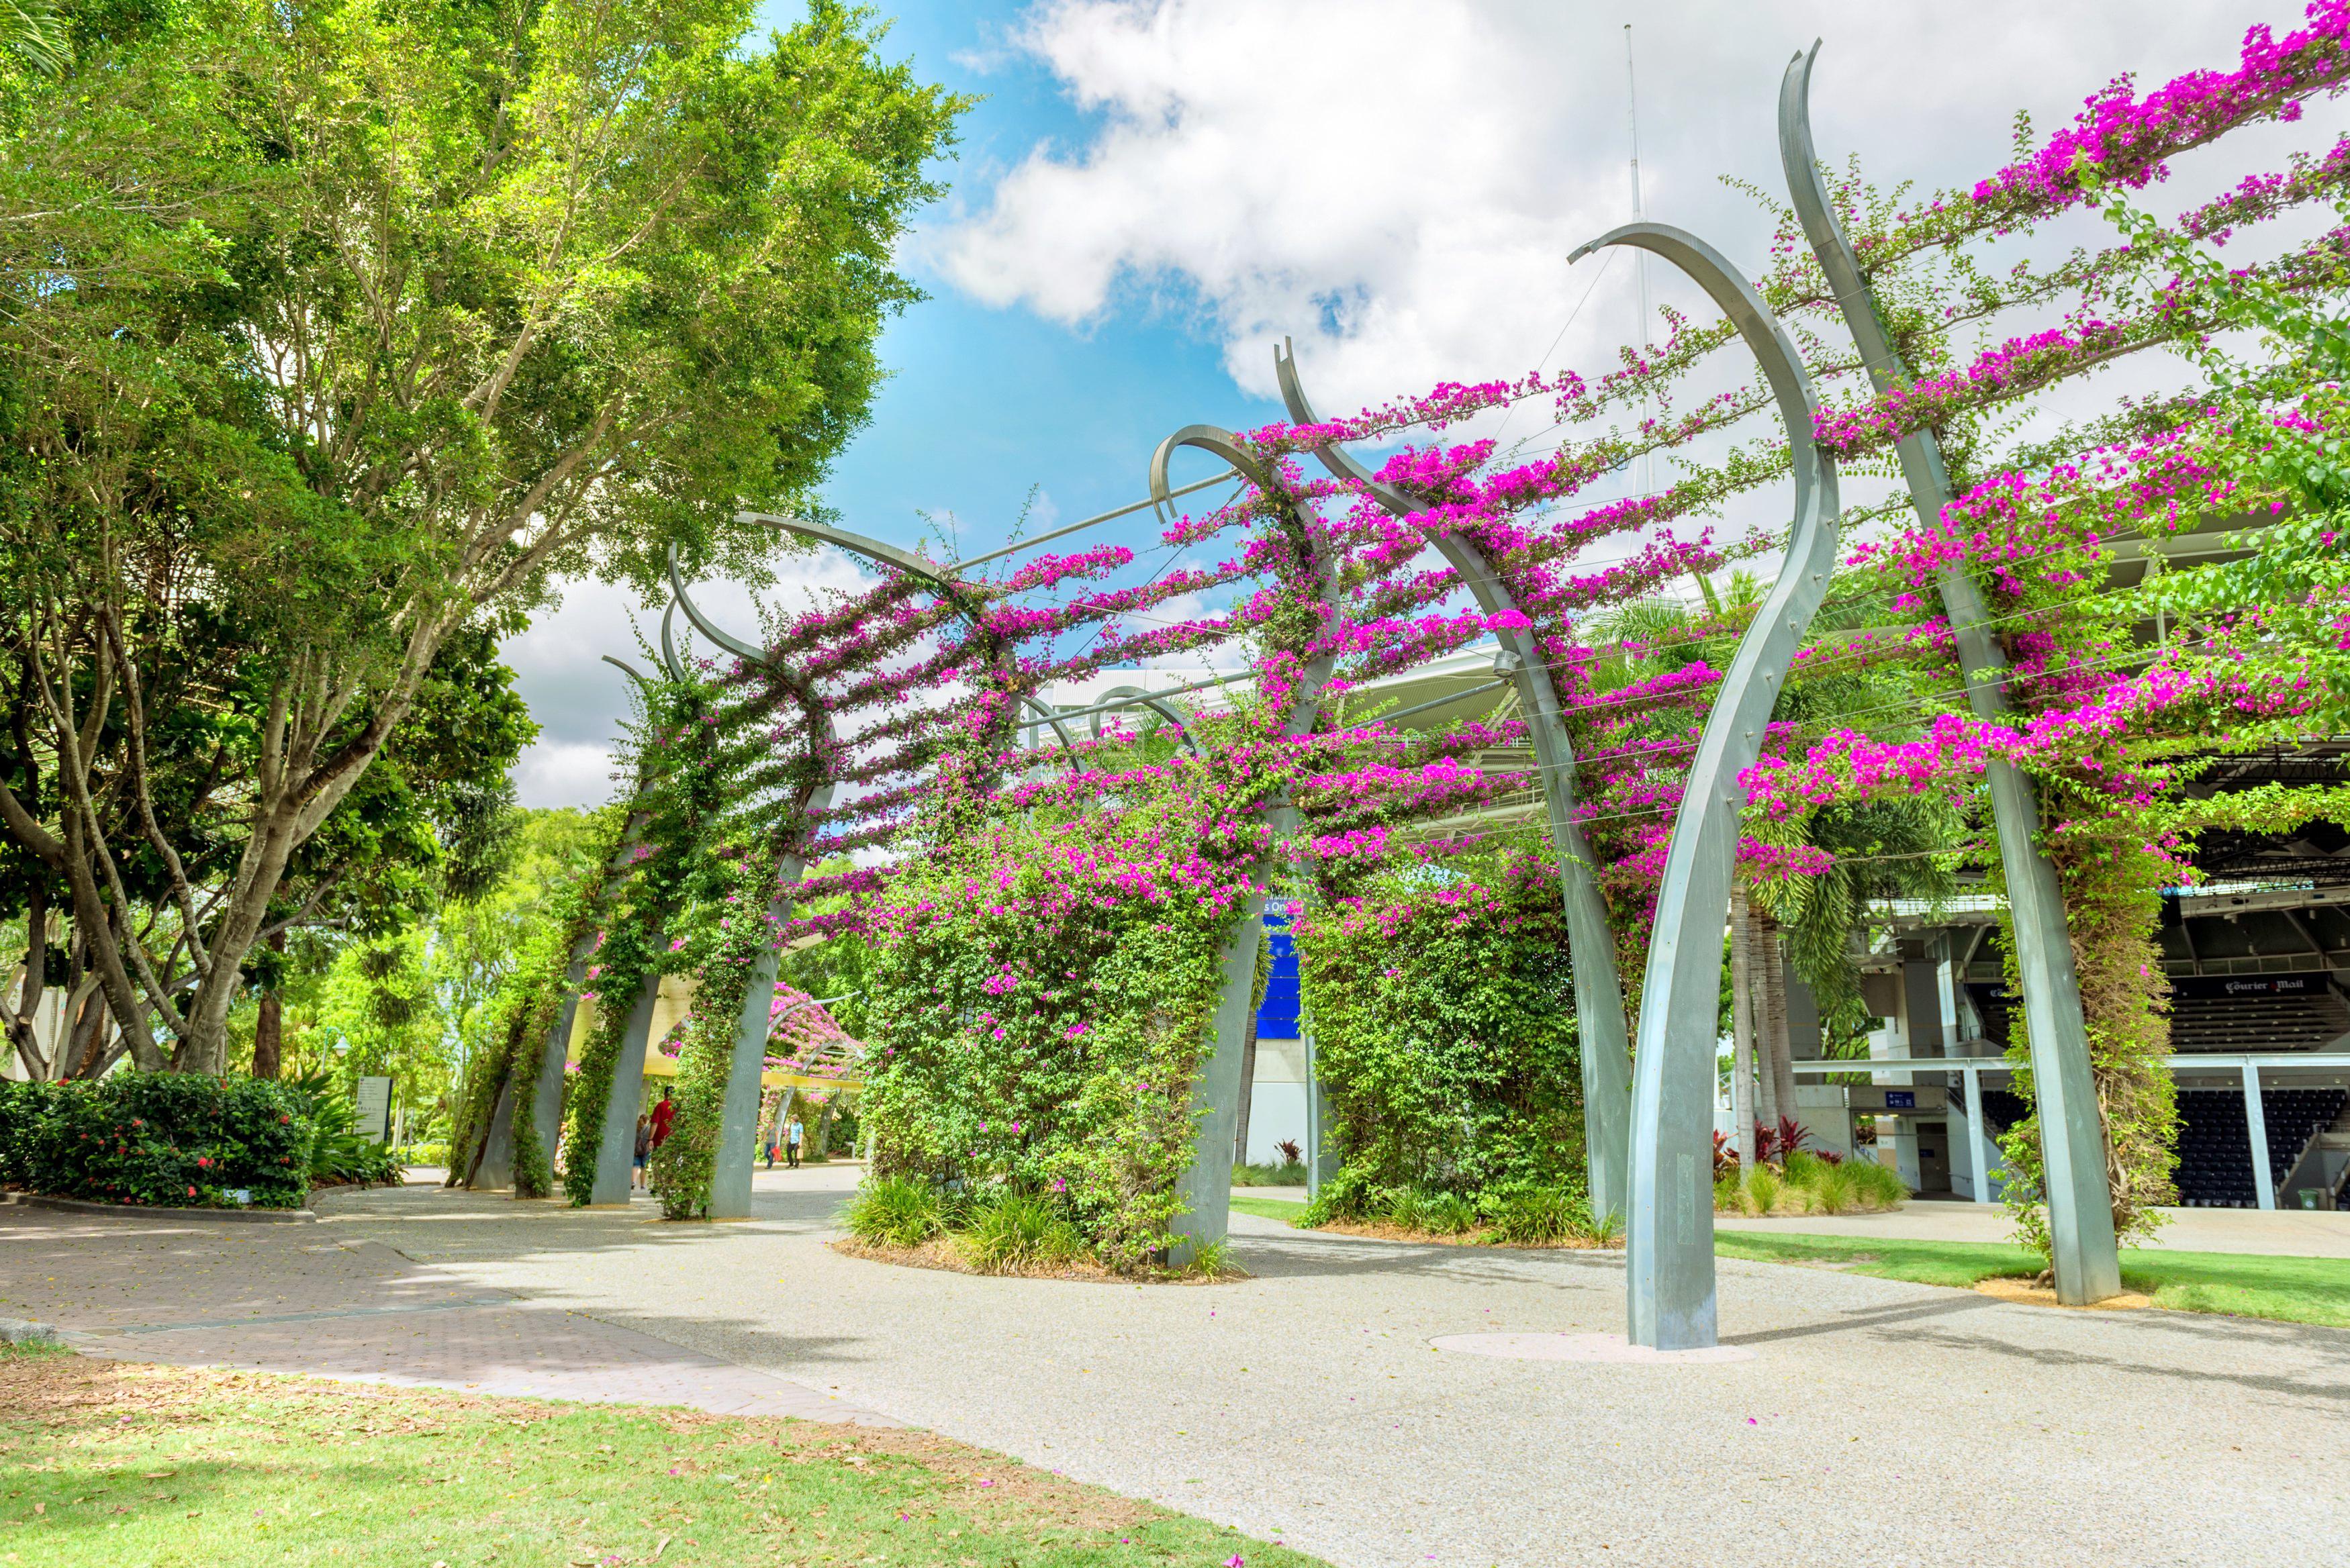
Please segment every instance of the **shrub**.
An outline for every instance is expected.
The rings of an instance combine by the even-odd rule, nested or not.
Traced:
[[[308,1176],[313,1185],[389,1183],[400,1179],[400,1168],[389,1147],[363,1137],[357,1130],[356,1109],[351,1100],[341,1093],[328,1074],[320,1071],[283,1081],[286,1093],[303,1107],[314,1128],[308,1160]]]
[[[1433,878],[1426,867],[1370,877],[1356,897],[1310,907],[1291,920],[1306,1001],[1315,1020],[1316,1065],[1331,1101],[1330,1136],[1349,1166],[1363,1166],[1373,1183],[1454,1191],[1472,1199],[1525,1186],[1586,1188],[1580,1061],[1555,867],[1538,854],[1463,856]]]
[[[1232,1180],[1235,1186],[1277,1186],[1300,1187],[1306,1184],[1306,1173],[1302,1164],[1272,1165],[1268,1164],[1236,1164],[1233,1168]]]
[[[202,1075],[120,1072],[98,1081],[16,1086],[6,1101],[12,1175],[36,1192],[122,1204],[180,1207],[238,1207],[241,1191],[254,1207],[299,1208],[307,1193],[313,1130],[306,1102],[276,1082],[249,1078],[214,1079]]]
[[[1301,1144],[1296,1139],[1284,1139],[1276,1141],[1274,1147],[1281,1156],[1284,1167],[1302,1167],[1305,1161]]]
[[[1055,1194],[1089,1248],[1111,1269],[1134,1269],[1171,1245],[1197,1128],[1191,1093],[1210,1044],[1226,938],[1245,905],[1223,891],[1235,870],[1215,797],[1144,791],[1130,800],[1120,831],[1167,847],[1131,863],[1114,854],[1078,853],[1047,815],[1006,816],[975,836],[949,836],[891,884],[891,914],[876,924],[867,1018],[867,1079],[858,1108],[882,1174]]]
[[[965,1251],[974,1267],[997,1272],[1066,1262],[1086,1251],[1076,1227],[1047,1200],[1030,1195],[1008,1194],[980,1206],[964,1241]]]
[[[1595,1235],[1596,1230],[1584,1198],[1566,1189],[1554,1187],[1521,1189],[1507,1195],[1493,1209],[1495,1240],[1513,1245],[1552,1245],[1573,1237]]]
[[[946,1230],[941,1195],[929,1182],[914,1178],[899,1177],[868,1180],[849,1204],[844,1220],[851,1234],[870,1244],[903,1247],[916,1246]]]
[[[26,1186],[33,1143],[33,1125],[43,1108],[51,1085],[0,1079],[0,1186]]]
[[[1857,1195],[1863,1202],[1877,1208],[1894,1208],[1909,1198],[1909,1191],[1895,1169],[1874,1161],[1856,1160],[1844,1167],[1855,1178]]]
[[[1782,1196],[1782,1182],[1770,1167],[1759,1165],[1745,1177],[1744,1185],[1746,1201],[1754,1213],[1770,1214],[1776,1208]]]
[[[1357,1220],[1384,1208],[1385,1194],[1371,1182],[1368,1171],[1362,1167],[1346,1167],[1324,1182],[1319,1191],[1292,1224],[1300,1229],[1315,1229],[1336,1220]]]

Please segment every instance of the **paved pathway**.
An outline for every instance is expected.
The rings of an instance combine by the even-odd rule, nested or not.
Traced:
[[[380,1288],[444,1293],[445,1314],[495,1309],[549,1324],[597,1322],[1274,1537],[1351,1568],[1671,1564],[1756,1557],[1879,1564],[2338,1566],[2350,1561],[2350,1333],[2170,1313],[2062,1313],[1847,1273],[1724,1261],[1721,1292],[1725,1335],[1755,1353],[1732,1365],[1643,1366],[1572,1361],[1506,1361],[1436,1352],[1430,1340],[1470,1333],[1605,1332],[1621,1327],[1621,1256],[1396,1245],[1235,1220],[1234,1257],[1256,1277],[1227,1287],[1135,1286],[998,1280],[890,1267],[846,1258],[824,1244],[852,1170],[763,1173],[755,1187],[756,1219],[735,1226],[665,1226],[639,1210],[588,1213],[414,1189],[323,1199],[317,1225],[177,1241],[191,1274],[199,1254],[338,1245],[338,1268],[393,1267],[369,1242],[419,1262]],[[126,1245],[85,1234],[42,1239],[41,1264]],[[120,1303],[89,1282],[54,1298],[97,1320]],[[0,1299],[27,1295],[21,1251],[0,1250]],[[496,1309],[446,1307],[446,1299],[506,1294],[515,1304]],[[73,1265],[76,1276],[119,1278],[123,1269]]]
[[[81,1215],[0,1207],[0,1315],[45,1322],[68,1332],[84,1352],[123,1360],[244,1367],[508,1395],[686,1406],[716,1412],[897,1424],[823,1392],[583,1314],[543,1308],[405,1256],[392,1246],[328,1227]]]
[[[2159,1210],[2168,1220],[2150,1245],[2157,1249],[2350,1259],[2350,1211],[2176,1209]],[[2002,1206],[1957,1202],[1910,1202],[1898,1210],[1880,1214],[1794,1217],[1767,1220],[1717,1218],[1721,1229],[1940,1241],[2008,1241],[2013,1231]]]
[[[2166,1220],[2154,1241],[2142,1244],[2162,1250],[2350,1259],[2350,1212],[2170,1208],[2158,1210]],[[1716,1216],[1718,1229],[1936,1241],[2001,1242],[2012,1241],[2012,1227],[2002,1206],[1950,1201],[1913,1201],[1887,1213],[1753,1219]],[[1235,1189],[1235,1195],[1280,1201],[1303,1202],[1304,1191],[1295,1188],[1248,1187]]]

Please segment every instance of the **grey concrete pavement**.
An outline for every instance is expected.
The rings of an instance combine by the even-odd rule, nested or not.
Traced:
[[[1255,1278],[1225,1286],[1137,1286],[967,1277],[851,1260],[825,1245],[853,1170],[761,1175],[749,1223],[666,1227],[637,1214],[568,1214],[414,1189],[326,1199],[318,1232],[397,1247],[458,1289],[492,1290],[612,1323],[1136,1495],[1144,1495],[1364,1568],[1579,1563],[1681,1564],[1761,1555],[1889,1563],[2334,1565],[2349,1562],[2350,1332],[2175,1314],[2058,1312],[1826,1270],[1722,1262],[1724,1334],[1756,1353],[1751,1362],[1695,1367],[1501,1360],[1437,1352],[1430,1340],[1462,1334],[1620,1330],[1621,1255],[1412,1246],[1295,1232],[1239,1216],[1232,1254]]]
[[[1754,1354],[1744,1363],[1668,1366],[1450,1355],[1430,1342],[1459,1335],[1607,1333],[1622,1326],[1621,1255],[1417,1246],[1304,1233],[1239,1216],[1232,1254],[1255,1278],[1216,1287],[983,1279],[853,1260],[826,1245],[854,1169],[761,1173],[747,1223],[662,1225],[649,1208],[587,1212],[421,1188],[324,1197],[317,1227],[147,1226],[0,1213],[0,1315],[64,1320],[122,1355],[216,1359],[225,1345],[265,1364],[366,1376],[493,1367],[495,1386],[567,1393],[548,1378],[583,1358],[591,1393],[635,1375],[651,1396],[785,1388],[896,1417],[1293,1543],[1350,1568],[1694,1563],[1765,1556],[1891,1564],[2334,1565],[2350,1562],[2350,1509],[2341,1480],[2350,1446],[2350,1332],[2167,1313],[2064,1313],[1836,1272],[1723,1262],[1724,1335]],[[580,1335],[551,1369],[523,1353]],[[503,1320],[476,1336],[469,1314]]]
[[[82,1352],[123,1360],[249,1368],[515,1396],[685,1406],[715,1412],[893,1424],[830,1394],[584,1314],[536,1307],[520,1297],[421,1263],[381,1241],[319,1230],[108,1214],[98,1218],[11,1206],[0,1209],[0,1315],[54,1324]],[[546,1205],[525,1206],[561,1222]]]

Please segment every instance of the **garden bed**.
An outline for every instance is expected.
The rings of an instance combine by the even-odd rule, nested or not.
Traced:
[[[1870,1161],[1825,1158],[1800,1150],[1787,1156],[1783,1165],[1762,1164],[1742,1177],[1734,1168],[1716,1178],[1715,1210],[1721,1214],[1756,1218],[1887,1212],[1898,1209],[1909,1196],[1907,1187],[1891,1168]]]
[[[1568,1235],[1538,1241],[1510,1241],[1490,1228],[1482,1227],[1461,1232],[1438,1232],[1407,1227],[1387,1220],[1328,1220],[1313,1230],[1392,1241],[1531,1251],[1565,1250],[1620,1251],[1625,1244],[1620,1234],[1604,1239],[1596,1236]]]
[[[829,1243],[835,1251],[861,1260],[974,1275],[1130,1284],[1209,1284],[1235,1282],[1252,1278],[1246,1272],[1220,1262],[1214,1272],[1155,1268],[1123,1273],[1111,1270],[1089,1255],[1015,1260],[997,1266],[984,1265],[972,1257],[965,1237],[945,1233],[912,1246],[899,1246],[843,1237]]]

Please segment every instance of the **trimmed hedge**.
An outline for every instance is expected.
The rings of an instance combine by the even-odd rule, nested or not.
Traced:
[[[275,1082],[245,1078],[222,1080],[192,1075],[120,1072],[96,1082],[0,1084],[0,1180],[45,1194],[139,1206],[241,1208],[230,1193],[244,1190],[254,1208],[299,1208],[307,1196],[313,1127],[303,1102]]]

